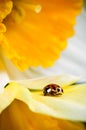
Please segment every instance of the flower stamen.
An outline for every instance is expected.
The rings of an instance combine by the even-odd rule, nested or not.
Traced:
[[[23,2],[19,2],[17,1],[16,0],[15,5],[19,5],[18,4],[26,8],[28,8],[36,13],[40,13],[42,8],[43,7],[39,4],[32,4]]]
[[[42,6],[40,5],[29,5],[29,8],[34,11],[34,12],[39,13],[41,12]]]

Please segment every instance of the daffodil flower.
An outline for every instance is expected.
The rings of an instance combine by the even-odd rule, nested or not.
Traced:
[[[19,130],[26,130],[24,129],[31,130],[49,130],[54,129],[63,130],[67,129],[72,130],[85,130],[85,127],[83,123],[80,122],[86,122],[86,99],[85,101],[86,95],[86,84],[74,84],[79,78],[74,76],[68,75],[61,75],[59,76],[51,76],[33,79],[24,80],[12,81],[5,86],[4,91],[0,96],[0,130],[9,130],[13,129],[14,130],[18,129]],[[51,83],[59,84],[62,87],[64,91],[63,95],[58,96],[44,96],[43,93],[43,87]]]
[[[76,16],[80,13],[82,8],[83,0],[46,0],[31,0],[33,1],[27,0],[0,0],[0,46],[2,53],[4,53],[20,70],[24,70],[31,66],[38,66],[42,65],[43,67],[47,67],[53,65],[54,61],[58,59],[62,50],[67,46],[67,39],[72,36],[74,35],[74,30],[73,28],[76,22]]]
[[[67,45],[67,39],[75,33],[73,28],[76,22],[76,16],[81,12],[83,0],[52,0],[54,1],[36,0],[31,1],[29,0],[0,0],[0,69],[4,69],[2,61],[6,58],[10,59],[19,70],[24,70],[31,66],[37,66],[42,65],[43,67],[47,67],[53,64],[55,60],[57,60],[62,50],[64,50]],[[67,75],[61,76],[52,76],[34,79],[22,80],[17,80],[11,81],[3,87],[3,91],[0,91],[0,130],[52,130],[50,129],[57,130],[66,130],[64,129],[73,130],[85,130],[84,122],[86,121],[86,111],[85,90],[86,84],[78,85],[73,85],[79,79],[73,76]],[[58,84],[62,87],[64,91],[63,95],[49,96],[43,96],[43,87],[50,83],[54,83]]]

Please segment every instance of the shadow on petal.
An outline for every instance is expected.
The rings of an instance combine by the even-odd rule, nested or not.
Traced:
[[[56,130],[54,129],[63,130],[67,130],[65,129],[72,130],[83,130],[85,129],[83,123],[71,122],[64,120],[52,118],[53,117],[43,115],[41,114],[37,114],[30,111],[27,105],[22,102],[18,100],[14,100],[10,106],[9,106],[1,113],[0,118],[0,130],[53,130],[51,129]]]

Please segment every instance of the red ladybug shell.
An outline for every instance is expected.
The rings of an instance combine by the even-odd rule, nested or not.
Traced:
[[[61,95],[63,92],[63,90],[59,85],[55,84],[50,84],[46,86],[45,86],[43,90],[44,97],[45,96],[50,96]]]

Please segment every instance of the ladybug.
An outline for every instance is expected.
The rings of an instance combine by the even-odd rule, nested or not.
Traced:
[[[55,84],[49,84],[43,88],[43,92],[44,96],[51,96],[62,95],[63,91],[63,90],[59,85]]]

